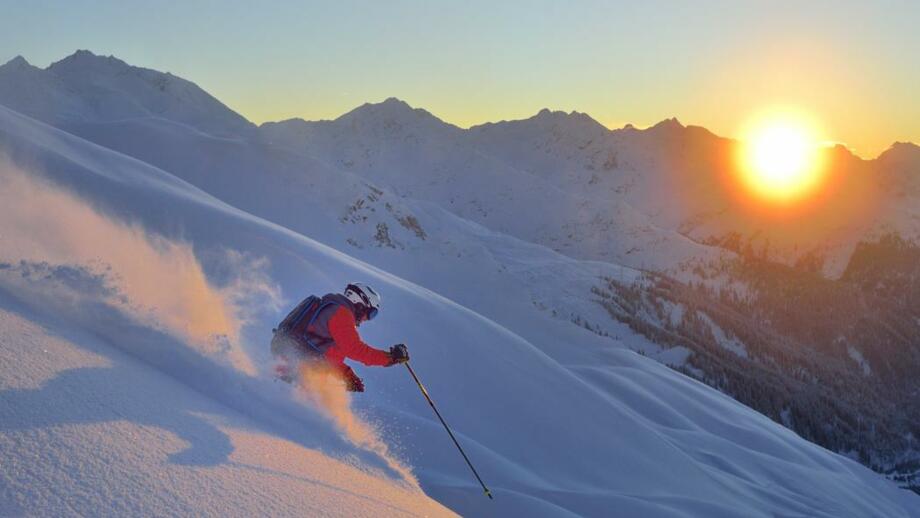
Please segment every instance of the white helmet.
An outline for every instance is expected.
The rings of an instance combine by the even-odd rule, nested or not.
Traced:
[[[351,283],[346,288],[344,292],[345,297],[355,305],[364,308],[367,320],[373,319],[379,311],[381,300],[380,296],[374,289],[367,285],[362,283]]]

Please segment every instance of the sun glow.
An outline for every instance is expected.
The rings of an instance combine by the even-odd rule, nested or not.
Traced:
[[[801,115],[782,113],[775,113],[756,119],[743,134],[743,143],[741,147],[740,164],[744,180],[748,187],[760,195],[772,200],[787,202],[797,200],[811,192],[819,185],[822,177],[822,169],[820,161],[820,143],[815,125]]]

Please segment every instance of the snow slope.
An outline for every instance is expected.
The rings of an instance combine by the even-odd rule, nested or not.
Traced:
[[[137,340],[137,336],[101,338],[87,332],[100,322],[58,322],[29,310],[5,293],[0,298],[0,457],[0,516],[168,516],[172,515],[253,516],[322,516],[447,515],[451,512],[427,498],[414,484],[401,483],[349,460],[350,450],[323,421],[302,419],[300,431],[292,418],[286,428],[274,425],[252,412],[257,403],[243,399],[226,404],[189,386],[171,372],[152,367],[131,354],[133,343],[114,345],[113,340]]]
[[[87,114],[54,123],[69,132],[158,167],[239,208],[313,238],[471,306],[518,333],[531,333],[528,316],[536,308],[565,322],[579,321],[611,336],[630,336],[631,347],[656,355],[661,348],[634,334],[624,325],[613,321],[589,294],[603,276],[629,281],[637,274],[616,264],[574,259],[492,229],[496,221],[509,221],[517,234],[528,235],[529,230],[556,226],[565,219],[552,210],[539,211],[540,217],[519,218],[521,194],[543,199],[558,192],[557,188],[532,182],[526,174],[489,158],[465,163],[471,148],[448,141],[463,131],[440,121],[422,110],[411,110],[405,103],[392,99],[378,105],[366,105],[335,121],[303,124],[305,133],[331,124],[342,129],[343,144],[350,144],[352,130],[368,145],[367,156],[385,155],[383,162],[394,166],[366,177],[367,170],[351,171],[257,138],[222,138],[164,117],[135,117],[114,121]],[[677,234],[637,230],[618,240],[591,239],[601,246],[619,249],[636,267],[673,266],[689,257],[719,255],[715,248],[700,246]],[[444,196],[456,197],[465,210],[410,198],[403,178],[418,178],[419,196],[432,189],[434,200]],[[393,157],[389,152],[399,148],[379,144],[378,140],[419,141],[418,145]],[[91,68],[107,70],[114,66],[111,59],[79,53],[79,60],[92,61]],[[0,75],[0,85],[22,83],[21,71],[12,70]],[[501,305],[485,293],[500,283],[504,286]],[[628,206],[625,214],[614,214],[628,226],[637,219]],[[426,158],[444,166],[441,170],[423,171]],[[573,225],[583,237],[593,232],[589,226]],[[422,160],[410,149],[425,148]],[[141,97],[129,88],[121,96]],[[477,207],[500,207],[483,213]],[[454,213],[473,214],[471,221]],[[557,195],[555,207],[565,213]],[[231,118],[214,113],[210,119]],[[483,226],[472,222],[484,217]],[[406,164],[406,171],[392,164]],[[16,104],[15,96],[4,100]],[[487,175],[494,170],[499,178]]]
[[[317,513],[354,514],[438,513],[416,490],[401,464],[409,465],[428,495],[465,515],[722,516],[918,516],[920,499],[849,460],[814,445],[716,391],[597,336],[550,317],[508,316],[528,319],[505,327],[477,312],[289,230],[232,208],[165,172],[0,108],[0,148],[13,164],[3,165],[5,223],[0,250],[4,342],[2,368],[0,458],[17,471],[4,470],[2,503],[15,514],[31,500],[42,504],[34,513],[144,514],[161,510],[205,514],[274,504],[278,514],[304,511],[284,497],[306,488]],[[362,447],[343,440],[317,411],[263,379],[268,333],[280,314],[279,295],[288,303],[308,292],[335,290],[356,277],[382,287],[387,316],[361,330],[372,343],[409,342],[415,367],[497,498],[485,500],[409,377],[398,369],[362,369],[370,391],[351,401],[363,423],[372,423],[376,433],[346,433]],[[341,400],[324,406],[338,424],[358,426]],[[48,452],[52,462],[36,462],[35,452]],[[227,493],[235,493],[236,505],[225,505]],[[381,490],[360,486],[370,480]],[[174,278],[188,279],[173,289]]]

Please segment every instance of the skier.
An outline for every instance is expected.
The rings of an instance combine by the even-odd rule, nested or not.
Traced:
[[[347,286],[343,294],[331,293],[322,297],[310,296],[293,309],[275,330],[271,345],[272,354],[281,361],[276,370],[278,377],[287,382],[292,382],[296,379],[290,366],[297,366],[295,372],[299,373],[301,368],[326,364],[344,381],[348,391],[364,392],[364,383],[343,360],[349,358],[370,366],[390,366],[409,361],[408,351],[405,344],[396,344],[387,351],[374,348],[363,342],[357,331],[357,326],[376,317],[380,308],[380,296],[370,286],[360,283],[352,283]]]

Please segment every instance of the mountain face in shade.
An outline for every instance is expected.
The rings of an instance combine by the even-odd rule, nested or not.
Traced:
[[[254,126],[194,84],[171,74],[132,66],[114,57],[98,56],[88,51],[81,50],[43,69],[30,66],[20,56],[0,68],[0,94],[4,99],[4,104],[14,105],[28,115],[52,124],[112,122],[125,119],[158,118],[190,126],[202,132],[222,136],[252,133]]]

